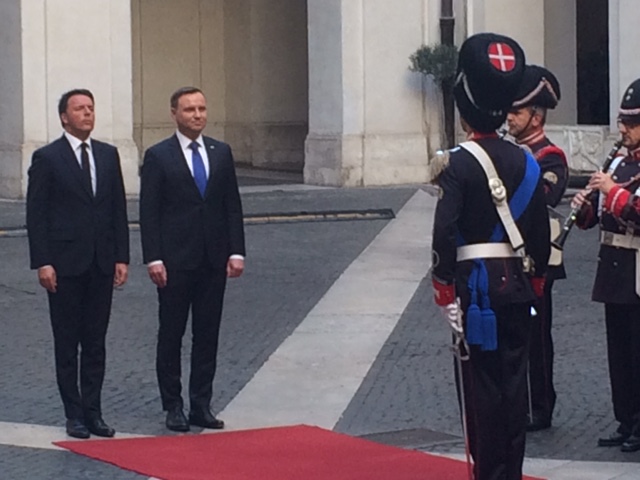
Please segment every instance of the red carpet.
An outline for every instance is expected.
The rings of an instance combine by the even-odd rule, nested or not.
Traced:
[[[379,444],[315,427],[293,426],[210,434],[123,439],[55,442],[60,446],[79,454],[110,463],[131,471],[165,480],[423,480],[467,480],[466,463],[428,454]]]

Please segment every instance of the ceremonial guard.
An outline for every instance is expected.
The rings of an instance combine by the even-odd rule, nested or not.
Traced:
[[[504,122],[520,85],[525,64],[524,52],[512,38],[483,32],[468,38],[460,48],[454,95],[469,140],[448,151],[448,163],[435,169],[431,179],[440,186],[440,198],[436,208],[433,232],[433,283],[436,303],[441,306],[457,340],[466,345],[469,358],[457,370],[465,431],[473,460],[474,480],[521,480],[525,446],[527,401],[526,394],[526,375],[531,323],[530,308],[542,294],[550,249],[548,216],[539,166],[533,156],[512,143],[499,138],[496,131]]]
[[[569,176],[567,161],[564,152],[546,137],[544,129],[548,109],[555,109],[560,99],[560,86],[555,76],[547,68],[527,64],[518,94],[507,117],[509,133],[517,143],[526,147],[532,152],[538,162],[541,172],[547,206],[557,207],[566,189]],[[535,314],[532,320],[532,331],[529,361],[529,395],[530,409],[527,430],[532,431],[545,429],[551,426],[553,412],[556,400],[556,394],[553,383],[553,359],[554,355],[552,335],[552,289],[554,280],[566,278],[561,250],[552,248],[543,299],[535,307]],[[551,237],[559,235],[561,227],[558,217],[551,217]]]
[[[625,93],[619,110],[618,125],[621,136],[621,145],[627,149],[627,155],[616,157],[606,172],[598,172],[592,176],[587,189],[577,194],[574,199],[574,206],[582,205],[576,224],[584,229],[600,225],[600,247],[597,270],[592,296],[593,301],[604,303],[610,380],[615,419],[620,423],[617,430],[608,437],[598,439],[598,446],[619,446],[623,452],[632,452],[640,450],[640,78],[629,86]],[[590,189],[598,193],[589,194]]]

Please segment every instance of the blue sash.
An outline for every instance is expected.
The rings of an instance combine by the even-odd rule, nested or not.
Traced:
[[[468,280],[468,287],[470,295],[470,304],[466,314],[466,338],[469,345],[479,345],[483,351],[493,351],[497,349],[497,324],[494,311],[490,307],[488,274],[484,259],[473,259],[474,265]],[[538,183],[540,172],[539,166],[532,154],[526,151],[526,170],[522,181],[509,202],[509,208],[514,221],[518,220],[529,204]],[[500,220],[493,230],[488,242],[493,243],[501,241],[506,234],[502,223]],[[467,244],[463,238],[458,234],[459,245]]]

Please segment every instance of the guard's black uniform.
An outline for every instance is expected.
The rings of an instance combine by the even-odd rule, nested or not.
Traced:
[[[630,235],[640,244],[640,148],[613,163],[612,179],[618,184],[608,195],[594,194],[589,205],[585,206],[578,218],[577,225],[584,229],[600,225],[601,239],[597,271],[592,294],[592,301],[604,303],[610,378],[615,419],[621,424],[617,432],[627,436],[635,430],[635,436],[640,438],[640,298],[636,292],[636,271],[637,267],[636,250],[607,245],[613,237],[607,234]],[[607,440],[600,440],[601,445],[608,446]]]
[[[552,290],[555,279],[566,279],[566,273],[563,262],[559,265],[549,266],[546,279],[543,298],[536,304],[536,314],[532,320],[532,330],[529,363],[529,380],[531,405],[533,413],[533,418],[529,419],[531,425],[538,425],[542,427],[550,425],[556,401],[556,394],[553,382],[553,372],[554,352],[552,334],[552,321],[553,317]],[[569,177],[568,165],[564,153],[547,138],[543,136],[541,140],[527,144],[538,161],[542,174],[546,204],[555,208],[559,203],[566,189]]]
[[[505,233],[495,227],[501,224],[484,169],[469,151],[460,147],[450,151],[449,163],[437,179],[442,194],[436,208],[433,232],[433,282],[436,303],[446,308],[448,321],[455,324],[455,298],[461,298],[463,334],[471,345],[469,360],[462,362],[468,440],[474,460],[474,480],[521,480],[525,445],[526,408],[526,371],[531,325],[530,306],[542,295],[543,277],[546,271],[550,248],[548,216],[539,168],[519,147],[497,137],[495,131],[505,120],[521,82],[525,65],[524,52],[512,38],[483,32],[472,36],[461,45],[453,93],[457,107],[471,137],[487,154],[506,190],[506,200],[510,201],[516,193],[528,192],[509,207],[528,254],[535,264],[535,279],[524,271],[522,258],[515,257]],[[499,183],[492,177],[492,187],[499,199],[503,198]],[[480,294],[481,306],[469,291]],[[467,247],[459,251],[458,244]],[[469,260],[462,259],[469,253]]]
[[[491,306],[496,315],[498,328],[498,350],[487,352],[471,346],[470,360],[462,365],[470,445],[477,479],[521,479],[521,467],[524,455],[527,404],[526,393],[526,371],[531,320],[530,309],[536,299],[528,274],[524,272],[521,259],[485,259],[489,277],[489,291]],[[465,312],[469,303],[468,282],[473,260],[456,263],[456,243],[458,232],[470,244],[487,242],[495,225],[500,221],[493,203],[485,174],[478,162],[464,149],[454,149],[451,154],[449,166],[438,178],[443,194],[436,208],[433,237],[434,263],[433,273],[438,282],[454,284]],[[548,219],[541,180],[527,208],[516,222],[526,245],[526,250],[536,264],[536,277],[545,274],[550,249]],[[495,136],[477,140],[490,156],[507,190],[509,200],[523,178],[525,169],[525,152],[516,146]]]

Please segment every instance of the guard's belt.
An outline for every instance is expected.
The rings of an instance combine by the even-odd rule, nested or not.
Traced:
[[[470,244],[457,247],[457,261],[460,262],[467,260],[493,258],[509,258],[513,257],[520,258],[522,256],[514,251],[510,243],[479,243],[477,244]]]
[[[620,248],[635,250],[635,271],[636,275],[635,282],[635,291],[638,296],[640,296],[640,237],[629,235],[616,234],[612,232],[605,231],[601,231],[600,242],[604,245]]]

